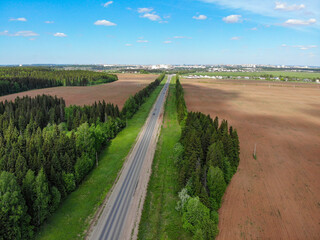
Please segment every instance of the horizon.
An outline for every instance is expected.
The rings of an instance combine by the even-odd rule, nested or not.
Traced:
[[[0,43],[2,47],[0,59],[0,65],[51,65],[95,65],[99,64],[136,65],[151,65],[163,63],[174,65],[242,65],[246,64],[269,65],[302,66],[319,66],[320,24],[319,26],[320,4],[315,0],[289,1],[267,1],[256,5],[250,0],[200,0],[196,1],[180,0],[174,2],[144,1],[126,2],[128,1],[69,1],[61,3],[57,0],[47,1],[28,0],[24,1],[13,1],[0,2],[1,15],[0,20]]]
[[[260,67],[267,67],[265,68],[271,67],[271,68],[276,66],[281,68],[278,69],[280,70],[284,68],[294,68],[298,67],[305,68],[320,68],[320,65],[294,65],[272,64],[257,64],[253,63],[235,64],[206,64],[208,63],[200,64],[195,63],[193,64],[188,63],[184,64],[180,64],[160,63],[142,64],[136,63],[138,64],[128,63],[121,64],[111,63],[85,63],[81,64],[65,63],[34,63],[26,64],[22,63],[20,64],[0,64],[0,66],[5,67],[13,67],[34,66],[70,66],[68,65],[75,66],[102,66],[106,67],[119,66],[154,66],[158,65],[177,66],[225,66],[238,67],[238,66],[242,67],[247,66],[245,67],[250,67],[245,65],[254,65],[259,68]]]

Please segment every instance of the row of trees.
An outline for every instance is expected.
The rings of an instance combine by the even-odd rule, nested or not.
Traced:
[[[102,148],[124,128],[126,123],[126,115],[119,111],[119,107],[104,102],[82,107],[76,106],[66,107],[63,99],[45,95],[42,96],[18,98],[13,102],[5,102],[0,104],[0,194],[0,239],[31,239],[33,234],[52,212],[56,210],[63,199],[78,186],[98,161],[98,155]],[[155,83],[160,84],[159,78],[139,92],[146,94],[150,94]],[[146,93],[145,88],[150,91]],[[134,111],[128,107],[127,110]]]
[[[57,70],[53,68],[35,67],[0,67],[0,96],[29,90],[59,86],[84,86],[105,83],[116,81],[118,79],[116,75],[99,72],[88,71],[80,70]]]
[[[182,128],[182,132],[180,142],[182,151],[177,160],[177,169],[179,169],[179,182],[182,188],[179,194],[180,200],[178,204],[177,209],[181,212],[183,220],[183,227],[193,233],[195,239],[214,239],[218,232],[218,215],[217,211],[221,205],[221,201],[227,185],[236,171],[239,163],[239,142],[237,132],[224,120],[219,124],[218,116],[213,120],[210,116],[199,112],[187,112],[184,100],[184,95],[182,87],[178,80],[176,83],[176,102],[178,115]]]
[[[128,99],[125,103],[123,107],[121,115],[125,118],[130,118],[136,113],[139,108],[145,101],[150,95],[155,88],[160,84],[163,79],[164,79],[165,75],[163,72],[156,80],[148,85],[148,86],[141,90],[133,96]]]

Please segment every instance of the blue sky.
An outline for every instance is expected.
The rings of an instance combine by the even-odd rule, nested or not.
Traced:
[[[49,1],[23,0],[6,0],[0,2],[0,64],[37,64],[41,63],[70,64],[157,64],[162,63],[175,64],[265,64],[304,65],[320,66],[320,0],[286,0],[282,1],[258,0],[213,0],[137,1],[106,0],[102,1],[90,0],[53,0]]]

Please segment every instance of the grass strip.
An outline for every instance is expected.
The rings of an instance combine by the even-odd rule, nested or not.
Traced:
[[[150,179],[146,198],[139,227],[138,239],[183,239],[187,240],[191,238],[190,234],[185,231],[182,227],[182,221],[180,213],[175,209],[178,200],[178,192],[180,189],[178,182],[178,171],[175,165],[174,152],[174,147],[179,141],[181,133],[181,128],[177,119],[177,113],[175,103],[175,77],[173,77],[170,84],[168,97],[165,106],[164,120],[153,162],[152,169],[152,174]]]

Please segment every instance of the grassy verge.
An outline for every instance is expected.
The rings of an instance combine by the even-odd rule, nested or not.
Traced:
[[[140,224],[138,238],[141,239],[191,239],[191,236],[182,227],[182,222],[180,213],[175,209],[178,199],[178,195],[177,194],[180,189],[178,185],[178,171],[175,166],[173,155],[175,144],[180,140],[181,129],[178,123],[175,102],[175,79],[173,79],[170,84],[169,93],[165,106],[165,111],[164,120],[152,167],[152,174],[149,182],[148,189]]]
[[[57,239],[82,239],[84,236],[84,232],[88,227],[90,220],[112,186],[116,178],[119,171],[122,167],[124,161],[130,150],[135,142],[136,138],[145,122],[148,115],[156,99],[166,80],[165,78],[160,85],[154,91],[144,104],[140,108],[139,110],[132,119],[128,120],[128,126],[113,139],[110,145],[100,154],[99,167],[95,168],[86,178],[76,191],[70,194],[63,202],[59,208],[47,221],[36,235],[36,239],[56,240]]]

